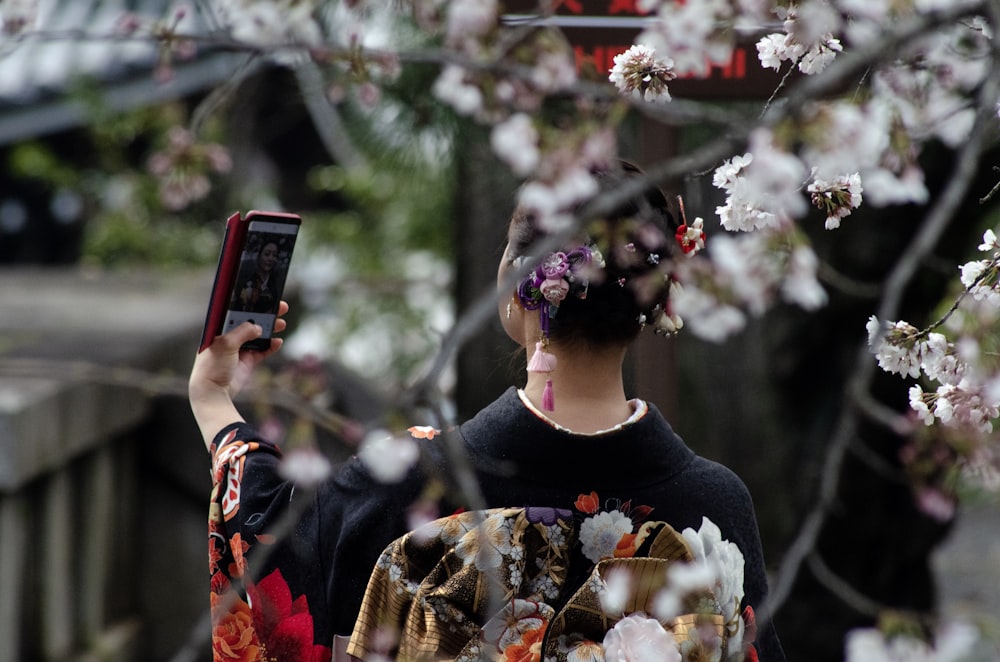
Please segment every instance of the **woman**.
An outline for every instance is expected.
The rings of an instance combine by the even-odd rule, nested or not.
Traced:
[[[738,553],[743,577],[728,627],[750,646],[753,611],[766,600],[767,586],[755,516],[749,493],[735,473],[690,451],[653,406],[626,396],[621,369],[627,347],[647,324],[676,322],[667,316],[668,259],[686,228],[678,227],[663,195],[654,189],[624,203],[611,217],[588,225],[589,234],[556,249],[532,256],[543,236],[529,216],[515,213],[498,273],[500,316],[506,332],[525,349],[528,373],[524,389],[511,388],[458,430],[488,507],[524,509],[503,511],[498,533],[507,537],[457,561],[456,569],[491,565],[531,606],[546,602],[542,623],[555,623],[555,612],[569,608],[600,564],[635,555],[650,531],[688,540],[675,545],[690,560],[699,530],[710,528]],[[422,442],[426,461],[397,484],[383,484],[357,459],[345,464],[304,503],[297,503],[294,487],[279,476],[280,451],[246,425],[230,398],[255,364],[280,347],[280,339],[264,354],[239,354],[239,346],[260,332],[249,323],[220,338],[196,359],[190,382],[191,407],[216,463],[210,547],[216,659],[251,659],[262,650],[268,659],[329,659],[331,648],[359,626],[350,651],[360,657],[373,650],[393,650],[398,641],[380,645],[378,624],[385,602],[427,580],[424,575],[401,579],[398,574],[412,569],[405,556],[419,540],[392,543],[408,531],[408,509],[432,492],[433,476],[447,476],[448,463],[437,437]],[[524,553],[505,532],[514,519],[545,533],[560,563],[524,562]],[[602,645],[567,631],[547,643],[545,659],[583,659]],[[746,659],[785,660],[772,626],[763,622]],[[290,506],[298,512],[294,535],[272,546],[268,531]],[[606,191],[633,179],[639,171],[628,165],[595,173]],[[535,628],[536,641],[517,640],[531,660],[541,657],[543,628]],[[420,631],[455,631],[454,623],[431,623],[417,612]],[[464,537],[445,552],[460,556],[476,541]],[[438,522],[437,534],[462,523],[461,515]],[[488,638],[473,631],[462,656]]]
[[[235,294],[239,299],[239,306],[233,307],[246,312],[264,312],[273,314],[277,301],[276,293],[280,291],[280,275],[276,268],[279,262],[279,247],[276,241],[265,241],[258,252],[250,273],[241,273],[238,281],[240,285]]]

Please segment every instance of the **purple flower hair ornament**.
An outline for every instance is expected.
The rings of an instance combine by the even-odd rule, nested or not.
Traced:
[[[519,284],[517,296],[525,310],[539,310],[542,337],[536,344],[534,353],[528,363],[528,372],[551,373],[556,369],[556,357],[548,351],[549,321],[557,316],[559,306],[566,297],[571,295],[585,300],[589,286],[589,271],[595,267],[604,267],[603,259],[599,251],[588,246],[580,246],[568,252],[556,251],[547,255]],[[547,379],[543,393],[542,402],[543,410],[554,411],[554,398],[551,379]],[[526,258],[518,257],[515,264]]]

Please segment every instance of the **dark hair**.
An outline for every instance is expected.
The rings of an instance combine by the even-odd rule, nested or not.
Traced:
[[[552,341],[568,344],[581,343],[597,346],[628,343],[636,337],[642,328],[641,319],[651,320],[655,309],[665,304],[667,295],[666,262],[675,249],[674,233],[679,225],[665,194],[651,184],[640,193],[623,201],[613,212],[586,225],[583,244],[593,244],[603,254],[605,266],[591,277],[585,298],[567,296],[559,305],[557,315],[549,321],[549,336]],[[518,208],[510,221],[508,255],[512,260],[530,254],[533,245],[547,235],[537,227],[532,215]],[[618,161],[617,167],[596,169],[590,173],[597,179],[601,193],[613,191],[624,183],[646,177],[639,167],[626,161]]]

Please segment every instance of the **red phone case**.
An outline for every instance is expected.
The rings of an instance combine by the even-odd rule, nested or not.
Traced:
[[[202,335],[199,352],[210,346],[215,337],[222,333],[235,279],[239,268],[250,221],[259,218],[269,217],[289,220],[297,224],[302,221],[298,215],[289,213],[252,210],[243,218],[239,212],[234,213],[227,219],[225,232]]]

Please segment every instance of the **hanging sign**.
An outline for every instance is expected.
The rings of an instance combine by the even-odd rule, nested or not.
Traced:
[[[512,0],[504,5],[508,11],[503,17],[504,24],[513,25],[546,25],[560,28],[574,49],[578,68],[591,65],[599,72],[608,72],[614,65],[614,57],[628,49],[654,18],[639,13],[635,0],[559,0],[552,14],[544,17],[537,14],[537,2]],[[711,65],[706,76],[678,78],[669,84],[671,94],[678,97],[729,100],[768,98],[780,82],[780,74],[774,70],[761,67],[757,58],[755,43],[759,36],[755,34],[737,42],[729,63],[722,66]]]

